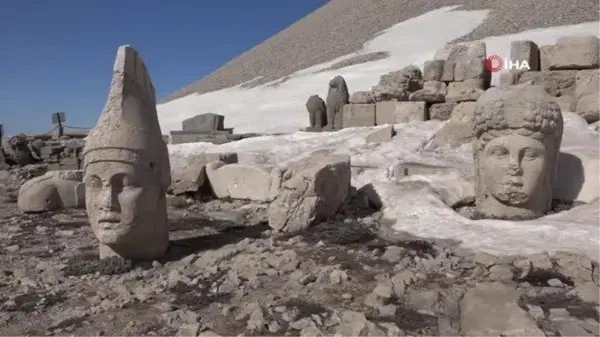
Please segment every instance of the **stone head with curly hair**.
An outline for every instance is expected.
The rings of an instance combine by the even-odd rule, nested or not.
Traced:
[[[560,108],[550,95],[545,92],[543,87],[532,85],[517,85],[506,87],[497,87],[489,89],[478,99],[475,115],[475,132],[474,155],[476,170],[476,195],[477,211],[482,216],[501,219],[530,219],[542,216],[549,210],[552,198],[552,187],[563,131],[563,120]]]

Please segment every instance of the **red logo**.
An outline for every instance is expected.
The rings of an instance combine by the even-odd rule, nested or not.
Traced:
[[[487,70],[491,72],[497,72],[503,69],[504,62],[503,61],[501,57],[497,55],[492,55],[485,60],[485,65]]]

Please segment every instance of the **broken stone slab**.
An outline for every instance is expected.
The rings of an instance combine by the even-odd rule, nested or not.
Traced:
[[[429,119],[444,120],[448,120],[450,117],[454,108],[456,107],[457,103],[435,103],[437,104],[432,104],[429,108]]]
[[[444,70],[445,60],[429,60],[424,63],[423,72],[423,81],[441,81]]]
[[[275,230],[285,232],[292,232],[305,229],[314,224],[334,216],[347,197],[351,182],[351,173],[350,156],[345,154],[313,153],[307,158],[290,163],[283,175],[281,191],[269,207],[268,212],[269,226]]]
[[[547,61],[549,70],[572,70],[595,69],[600,68],[600,39],[596,36],[565,36],[559,38],[553,51]]]
[[[80,208],[85,208],[85,186],[82,181],[83,177],[83,171],[79,170],[69,170],[67,171],[48,171],[44,175],[33,178],[25,182],[21,187],[18,194],[18,208],[23,212],[28,213],[52,211],[61,209]]]
[[[460,317],[462,332],[467,336],[545,336],[544,332],[540,330],[532,317],[523,309],[519,305],[519,299],[521,295],[513,285],[499,282],[485,282],[483,283],[478,283],[467,291],[460,303]]]
[[[355,127],[366,127],[375,126],[375,104],[348,104],[343,107],[343,124],[344,128]]]
[[[427,117],[427,107],[426,102],[409,102],[385,101],[385,102],[376,102],[376,125],[392,124],[401,123],[406,123],[414,121],[425,121]]]
[[[238,157],[236,153],[202,153],[187,156],[185,161],[177,166],[173,165],[171,169],[172,182],[167,191],[169,194],[179,195],[187,193],[193,193],[200,190],[207,180],[206,171],[205,167],[209,162],[220,161],[229,164],[238,163]]]
[[[353,104],[366,104],[375,103],[375,99],[372,92],[370,91],[358,91],[353,93],[350,97],[349,102]]]
[[[520,40],[518,41],[512,41],[511,44],[510,60],[514,62],[515,61],[521,63],[525,61],[528,63],[530,71],[540,71],[540,48],[535,42],[527,40]]]
[[[445,83],[440,81],[428,81],[423,84],[423,89],[414,92],[410,94],[409,99],[411,101],[423,101],[427,103],[442,103],[445,101],[445,97],[447,93],[447,87]]]
[[[372,87],[373,98],[376,102],[380,102],[393,100],[402,101],[407,101],[409,97],[410,92],[403,87],[399,87],[390,85],[383,85],[379,84]]]
[[[260,201],[264,202],[273,200],[278,193],[281,185],[281,178],[282,174],[279,169],[269,166],[254,164],[241,164],[239,163],[227,164],[221,161],[216,161],[206,164],[206,174],[214,195],[218,198],[229,198],[236,199]]]
[[[366,138],[366,142],[369,143],[379,143],[386,142],[391,140],[394,134],[394,130],[393,125],[387,125],[374,131],[368,134]]]
[[[484,91],[484,84],[483,80],[479,79],[470,79],[460,82],[452,82],[448,85],[446,99],[447,102],[457,103],[461,102],[470,101],[476,101],[481,95]]]
[[[585,118],[588,123],[593,123],[600,120],[600,103],[599,99],[600,93],[600,89],[599,70],[582,70],[577,72],[576,77],[575,90],[573,104],[571,111],[572,111]]]
[[[469,79],[484,79],[485,88],[489,87],[491,77],[491,73],[485,66],[485,61],[487,56],[485,43],[481,41],[475,41],[473,42],[463,42],[442,48],[436,52],[435,59],[444,59],[445,63],[441,80],[445,82],[462,81]]]
[[[220,130],[224,130],[224,120],[225,116],[217,114],[211,113],[205,113],[183,120],[182,125],[182,131],[200,131],[207,132]]]
[[[571,96],[574,94],[576,81],[577,71],[573,70],[567,70],[565,71],[529,71],[521,73],[519,76],[517,84],[525,84],[527,83],[535,85],[543,85],[547,93],[554,97],[565,96]]]

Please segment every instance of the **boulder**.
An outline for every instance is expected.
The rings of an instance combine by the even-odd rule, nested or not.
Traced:
[[[460,306],[460,311],[461,327],[465,336],[543,336],[546,335],[540,330],[532,317],[523,309],[519,305],[520,292],[513,286],[497,282],[476,283],[475,287],[469,289],[461,301]]]
[[[285,232],[291,232],[305,229],[314,224],[334,216],[347,197],[351,182],[351,168],[349,155],[339,154],[314,153],[308,158],[302,159],[291,163],[283,175],[282,187],[280,193],[270,205],[268,211],[269,225],[275,230]]]
[[[25,182],[21,187],[18,194],[18,208],[25,213],[32,213],[52,211],[61,209],[80,208],[85,208],[85,186],[82,181],[83,177],[83,171],[79,170],[67,170],[65,171],[50,171],[41,176],[33,178]]]
[[[202,153],[200,154],[187,156],[185,161],[181,162],[177,165],[172,164],[171,169],[172,182],[167,192],[175,195],[179,195],[187,193],[194,193],[201,189],[207,180],[205,167],[208,162],[219,161],[229,164],[238,162],[237,153]]]
[[[273,199],[279,191],[281,184],[281,171],[276,168],[256,164],[252,165],[235,163],[231,164],[227,164],[222,161],[216,161],[206,164],[206,174],[214,195],[218,198],[227,198],[249,200],[265,202]]]

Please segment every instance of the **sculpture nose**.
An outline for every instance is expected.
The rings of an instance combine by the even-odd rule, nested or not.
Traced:
[[[102,210],[106,211],[110,211],[113,210],[114,206],[113,193],[111,186],[108,185],[103,187],[100,193],[98,203],[98,207]]]
[[[521,164],[519,156],[515,155],[510,155],[509,158],[508,167],[508,171],[510,175],[518,175],[522,174],[522,171]]]

